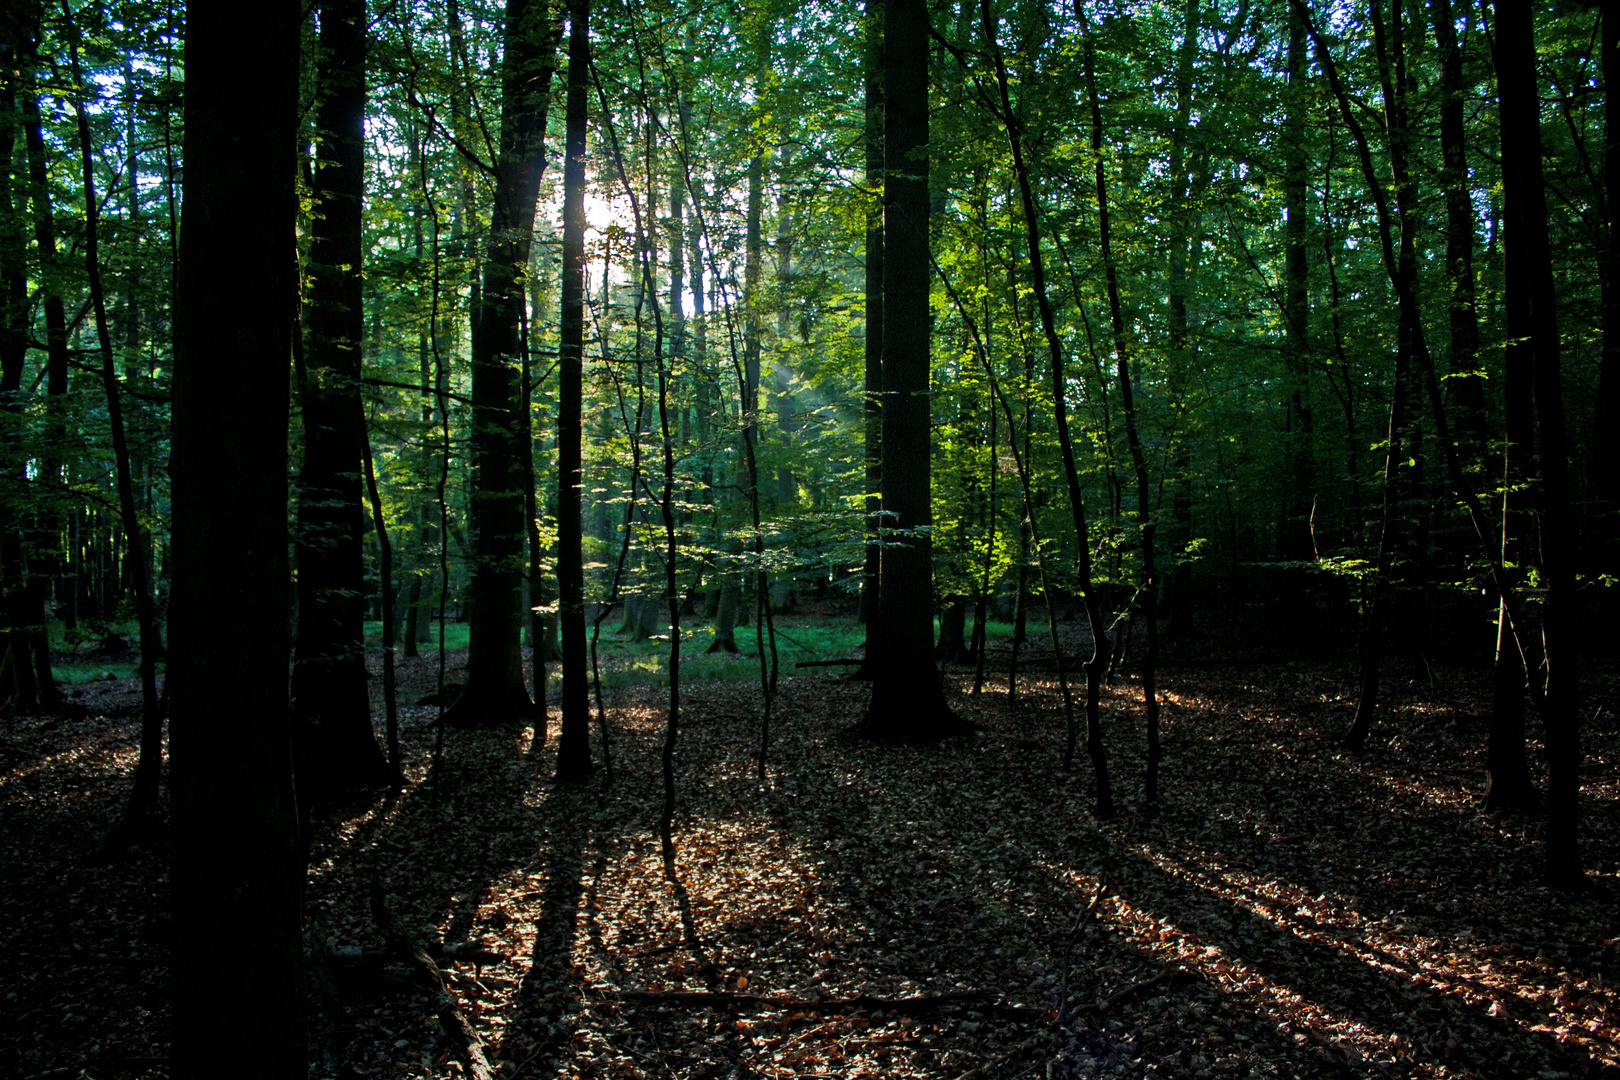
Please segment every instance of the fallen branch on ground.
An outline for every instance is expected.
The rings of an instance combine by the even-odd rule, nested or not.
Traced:
[[[433,1006],[447,1036],[454,1045],[471,1080],[493,1080],[494,1073],[485,1056],[482,1039],[460,1011],[455,999],[446,986],[443,972],[402,920],[386,906],[381,887],[373,882],[371,898],[372,916],[377,925],[395,948],[408,957],[427,982]]]
[[[1067,1011],[1071,1014],[1098,1013],[1106,1012],[1114,1006],[1150,989],[1169,983],[1183,971],[1179,968],[1167,968],[1151,978],[1128,986],[1103,999],[1097,1001],[1070,1006]]]
[[[430,942],[423,945],[424,951],[437,962],[469,963],[478,966],[491,966],[506,962],[510,958],[505,954],[493,952],[473,943],[458,943],[447,945]],[[390,946],[335,946],[324,951],[325,960],[338,963],[379,962],[405,959],[396,947]]]
[[[952,1006],[972,1004],[991,1011],[1013,1015],[1049,1015],[1045,1010],[985,1001],[989,994],[984,991],[968,990],[890,998],[864,994],[846,998],[794,998],[723,991],[622,991],[619,996],[620,1001],[675,1005],[705,1008],[737,1006],[758,1010],[775,1010],[824,1013],[858,1011],[891,1011],[907,1014],[915,1014]]]

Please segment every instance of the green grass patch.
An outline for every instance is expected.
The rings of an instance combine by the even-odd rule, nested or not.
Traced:
[[[842,674],[850,668],[795,668],[797,662],[849,658],[857,655],[865,638],[864,628],[851,621],[823,619],[807,620],[780,617],[775,620],[777,661],[780,676]],[[683,685],[712,682],[746,682],[760,679],[756,630],[752,625],[737,628],[735,635],[739,653],[707,653],[715,637],[711,625],[682,627],[681,668]],[[668,636],[635,643],[619,637],[605,623],[597,651],[603,686],[668,685]],[[769,660],[769,639],[764,643]]]
[[[465,623],[447,623],[444,628],[446,649],[450,651],[456,651],[467,647],[470,633],[469,625]],[[381,650],[382,646],[382,621],[366,620],[364,624],[365,644],[369,647]],[[419,649],[425,653],[438,649],[438,623],[430,625],[428,640],[419,643]],[[403,635],[405,627],[401,625],[396,627],[396,634],[400,636],[396,647],[403,648]]]
[[[53,665],[52,672],[57,681],[75,686],[104,681],[112,681],[137,678],[139,674],[139,665],[134,663],[85,663],[58,663]],[[163,665],[158,664],[158,673],[162,675]]]
[[[843,675],[854,669],[846,667],[797,668],[797,663],[858,657],[865,642],[865,628],[851,619],[780,617],[775,619],[778,672],[782,676],[821,677]],[[712,682],[752,682],[760,678],[755,626],[737,627],[735,635],[739,653],[707,653],[715,637],[711,624],[683,624],[681,652],[683,685]],[[616,617],[604,622],[596,652],[604,688],[621,688],[640,685],[667,686],[669,642],[666,635],[634,643],[618,634]],[[466,623],[451,623],[446,626],[446,646],[452,651],[467,648],[469,631]],[[986,632],[990,640],[1010,639],[1014,630],[1011,623],[990,622]],[[381,622],[365,622],[366,645],[381,648]],[[437,646],[437,625],[420,649],[430,654]]]

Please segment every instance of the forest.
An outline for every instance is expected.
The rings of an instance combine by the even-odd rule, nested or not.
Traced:
[[[308,0],[12,0],[0,18],[0,994],[0,1074],[26,1078],[991,1078],[1620,1077],[1620,604],[1620,163],[1617,5],[1565,0]]]

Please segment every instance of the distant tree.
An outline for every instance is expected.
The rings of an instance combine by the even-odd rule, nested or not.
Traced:
[[[286,0],[246,6],[227,0],[192,0],[186,28],[185,180],[174,385],[172,479],[173,541],[170,627],[173,951],[172,1075],[180,1080],[233,1076],[283,1080],[307,1075],[306,996],[302,967],[302,861],[296,820],[288,713],[289,581],[286,532],[289,372],[295,303],[295,189],[300,4]],[[221,619],[253,611],[259,625],[252,649],[222,629]]]

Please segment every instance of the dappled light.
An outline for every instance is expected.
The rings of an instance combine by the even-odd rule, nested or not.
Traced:
[[[1422,1077],[1521,1077],[1620,1066],[1614,1019],[1616,790],[1607,770],[1589,788],[1594,884],[1582,895],[1541,889],[1529,847],[1537,821],[1478,811],[1473,729],[1479,679],[1460,669],[1397,696],[1383,746],[1347,755],[1330,737],[1342,714],[1322,689],[1347,675],[1341,665],[1299,661],[1174,677],[1166,698],[1164,795],[1159,815],[1143,818],[1129,793],[1115,821],[1090,817],[1087,774],[1060,770],[1062,710],[1052,682],[1027,683],[1015,708],[1000,687],[972,697],[970,672],[947,670],[952,704],[983,731],[933,748],[872,748],[847,739],[866,687],[829,674],[784,679],[767,789],[754,782],[758,686],[722,681],[692,687],[675,832],[687,913],[661,866],[654,810],[661,691],[627,684],[607,691],[619,781],[575,789],[548,785],[559,726],[536,748],[533,725],[460,732],[432,764],[433,705],[402,709],[408,782],[400,796],[322,819],[313,849],[307,907],[328,958],[313,969],[334,987],[312,1024],[314,1047],[371,1075],[451,1077],[456,1066],[407,971],[373,955],[383,944],[363,897],[378,882],[390,908],[444,955],[475,947],[487,962],[445,964],[447,983],[496,1066],[530,1076],[643,1077],[728,1075],[936,1077],[1037,1075],[1154,1077],[1315,1076],[1344,1070]],[[132,765],[128,683],[95,684],[91,720],[31,732],[60,744],[31,762],[11,740],[2,803],[9,835],[33,837],[16,858],[50,872],[18,880],[5,914],[23,987],[44,988],[29,945],[69,931],[89,961],[136,941],[116,1025],[85,1059],[134,1075],[123,1063],[160,1055],[162,930],[121,897],[153,858],[102,870],[75,867],[64,845],[78,822],[111,812],[118,780]],[[52,990],[31,1005],[68,1018],[39,1044],[8,1047],[26,1061],[76,1038],[108,972],[100,961],[54,971]],[[1104,711],[1122,776],[1139,756],[1129,679],[1107,688]],[[401,691],[414,699],[432,691],[435,664],[405,665]],[[68,875],[70,904],[58,910],[31,902]],[[78,775],[78,798],[40,800]]]

